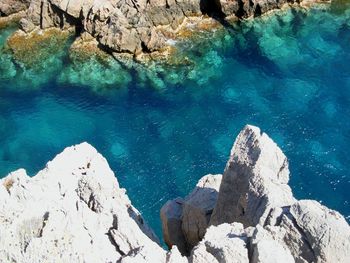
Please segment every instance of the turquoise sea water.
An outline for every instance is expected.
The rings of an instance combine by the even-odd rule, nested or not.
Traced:
[[[125,65],[114,61],[102,62],[92,58],[84,62],[72,63],[65,49],[42,61],[33,70],[17,62],[6,49],[0,49],[0,178],[15,169],[23,167],[32,176],[65,147],[85,141],[91,143],[105,156],[133,203],[160,236],[159,209],[168,199],[186,195],[194,186],[199,178],[206,174],[223,172],[233,141],[242,127],[247,123],[257,125],[275,140],[289,158],[291,174],[290,183],[297,198],[311,198],[321,201],[328,206],[341,212],[349,219],[350,215],[350,153],[350,6],[346,4],[334,4],[328,10],[315,8],[307,12],[300,10],[288,10],[254,20],[246,21],[232,27],[199,34],[195,40],[175,43],[180,49],[179,60],[188,62],[177,65],[155,65],[145,67],[137,64]],[[14,29],[0,30],[0,44],[4,45],[7,37]]]

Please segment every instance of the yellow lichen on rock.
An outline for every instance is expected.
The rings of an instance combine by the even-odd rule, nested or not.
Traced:
[[[46,30],[38,30],[27,34],[22,31],[17,31],[9,37],[7,41],[7,45],[8,49],[12,52],[13,56],[17,61],[25,66],[36,67],[42,60],[49,59],[51,55],[55,54],[64,48],[65,44],[68,40],[72,33],[69,31],[63,31],[59,29],[55,28],[51,28]]]
[[[21,18],[23,18],[25,15],[25,11],[21,11],[21,12],[16,13],[9,16],[1,17],[0,18],[0,30],[13,25],[17,24]]]
[[[80,37],[76,38],[75,40],[70,47],[69,52],[70,59],[74,61],[79,61],[83,62],[91,58],[92,57],[96,58],[98,61],[102,62],[108,59],[110,59],[111,56],[106,52],[102,50],[97,41],[97,40],[87,33],[83,33]]]

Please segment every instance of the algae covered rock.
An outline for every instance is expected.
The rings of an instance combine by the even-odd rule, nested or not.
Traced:
[[[154,52],[161,52],[168,47],[169,36],[173,36],[177,34],[180,27],[188,18],[206,15],[214,18],[224,25],[228,25],[227,18],[244,18],[258,16],[271,10],[281,8],[283,4],[294,3],[294,0],[255,0],[251,1],[231,0],[212,1],[208,0],[197,1],[189,0],[172,1],[158,0],[142,1],[124,0],[107,0],[103,1],[81,0],[5,0],[0,6],[0,14],[16,12],[10,9],[21,10],[27,9],[27,13],[21,22],[22,28],[27,33],[37,28],[46,29],[52,27],[64,29],[74,27],[77,33],[87,32],[95,38],[103,49],[113,53],[124,53],[133,55],[148,54]]]

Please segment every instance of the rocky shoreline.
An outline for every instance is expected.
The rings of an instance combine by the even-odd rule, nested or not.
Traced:
[[[214,26],[220,25],[230,28],[230,21],[259,16],[272,10],[280,9],[286,5],[305,5],[321,1],[307,0],[302,1],[290,0],[223,0],[219,1],[209,0],[194,1],[190,0],[171,1],[167,0],[108,0],[104,1],[82,0],[6,0],[0,7],[0,13],[3,17],[26,9],[24,17],[20,21],[21,30],[27,34],[55,27],[63,30],[68,29],[75,30],[78,42],[90,42],[97,47],[118,58],[122,55],[140,59],[151,58],[166,56],[171,53],[172,43],[181,34],[184,27],[190,23],[200,23],[207,18],[215,21]]]
[[[258,128],[253,126],[246,126],[239,134],[234,144],[223,175],[206,175],[198,183],[194,190],[185,198],[168,201],[161,210],[161,216],[164,239],[171,250],[165,251],[159,244],[158,239],[129,200],[124,189],[120,188],[117,179],[105,160],[93,147],[86,143],[67,148],[47,164],[45,168],[33,177],[29,177],[23,169],[11,173],[0,181],[0,258],[8,262],[170,262],[333,262],[350,262],[350,227],[342,215],[312,200],[295,200],[288,184],[289,178],[288,161],[284,154],[270,138]]]

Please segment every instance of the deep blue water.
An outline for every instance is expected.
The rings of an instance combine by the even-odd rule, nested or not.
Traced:
[[[131,200],[160,236],[159,209],[168,199],[186,195],[194,186],[199,178],[206,174],[223,172],[233,142],[242,127],[247,123],[257,125],[278,143],[289,159],[291,174],[290,183],[297,198],[311,198],[321,201],[328,206],[341,212],[349,219],[350,215],[350,153],[350,7],[345,4],[325,10],[316,8],[306,12],[299,10],[287,10],[225,29],[199,34],[194,41],[179,42],[179,60],[189,63],[169,66],[157,64],[146,67],[135,64],[129,67],[113,61],[103,63],[93,59],[77,64],[70,61],[66,51],[55,52],[49,59],[43,60],[37,69],[26,68],[14,60],[6,50],[0,50],[0,178],[15,169],[24,167],[31,176],[44,167],[45,163],[68,146],[86,141],[92,144],[107,158],[121,185],[126,188]],[[0,30],[1,46],[13,29]]]

